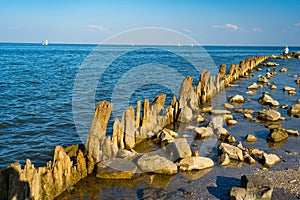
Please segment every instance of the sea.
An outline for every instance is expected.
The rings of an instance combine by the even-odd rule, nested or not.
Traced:
[[[178,96],[181,82],[187,76],[193,76],[195,86],[203,69],[210,70],[212,75],[217,73],[220,65],[225,62],[228,70],[230,64],[235,64],[246,58],[261,55],[277,55],[282,54],[284,46],[132,46],[77,44],[50,44],[44,47],[39,44],[7,43],[0,43],[0,169],[14,162],[19,162],[24,166],[28,157],[35,166],[45,166],[47,161],[52,160],[55,146],[60,145],[65,146],[84,143],[97,102],[105,100],[115,104],[108,126],[107,135],[112,134],[112,123],[115,117],[120,119],[124,111],[130,106],[135,107],[137,101],[147,98],[152,102],[158,94],[167,93],[167,103],[175,96]],[[274,91],[265,86],[266,90],[283,105],[296,103],[300,99],[299,88],[294,81],[299,72],[300,59],[278,60],[272,59],[280,64],[279,68],[286,67],[290,69],[285,73],[279,73],[271,80],[279,88]],[[274,148],[266,142],[266,130],[262,126],[247,122],[238,126],[228,128],[238,140],[243,141],[246,134],[253,133],[260,139],[257,146],[266,151],[296,151],[300,141],[297,137],[291,139],[280,147]],[[245,94],[248,85],[256,81],[255,77],[242,79],[222,93],[222,97],[217,98],[211,104],[217,108],[222,107],[228,96],[243,93],[249,102],[241,107],[259,110],[263,107],[256,101],[263,91],[258,90],[253,96]],[[79,189],[76,197],[81,195],[88,200],[91,196],[84,194],[97,195],[105,194],[107,198],[118,198],[121,193],[127,197],[140,198],[142,194],[141,188],[127,183],[117,187],[113,192],[109,189],[114,187],[114,183],[106,183],[106,186],[95,188],[92,193],[89,188]],[[288,115],[286,110],[278,109],[286,119],[283,123],[285,127],[299,130],[299,119]],[[281,89],[287,84],[296,88],[296,95],[290,96]],[[300,51],[300,47],[290,46],[290,52]],[[233,115],[239,121],[244,121],[241,115]],[[290,166],[300,166],[296,159]],[[221,194],[216,187],[211,193]],[[183,193],[185,189],[180,188],[176,191]],[[100,184],[96,179],[90,182]],[[265,67],[261,73],[267,73]],[[281,165],[277,168],[283,168],[287,165]],[[219,170],[215,173],[223,174]],[[158,189],[155,194],[160,194]],[[162,196],[167,192],[162,191]],[[254,76],[259,75],[256,71]]]

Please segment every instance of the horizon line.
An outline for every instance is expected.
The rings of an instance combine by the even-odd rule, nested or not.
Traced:
[[[49,43],[48,46],[51,45],[94,45],[113,46],[178,46],[178,44],[135,44],[110,44],[92,43],[78,43],[52,42],[54,43]],[[194,47],[201,46],[213,46],[232,47],[244,46],[255,47],[281,47],[286,45],[278,45],[260,44],[232,44],[234,45],[226,44],[203,44],[201,45],[193,44]],[[39,42],[1,42],[0,40],[0,44],[42,44]],[[180,44],[181,47],[187,47],[191,46],[191,44]],[[290,47],[300,47],[300,45],[287,45]]]

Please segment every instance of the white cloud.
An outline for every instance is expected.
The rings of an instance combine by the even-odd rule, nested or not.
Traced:
[[[186,28],[182,30],[184,31],[182,32],[191,33],[192,31],[190,29]]]
[[[294,26],[299,27],[300,27],[300,22],[296,23],[295,22]]]
[[[221,25],[213,25],[212,28],[219,28],[226,29],[230,29],[234,31],[240,30],[238,29],[240,28],[236,25],[232,24],[227,23],[229,24]]]
[[[260,32],[264,31],[260,28],[256,27],[251,30],[254,32]]]
[[[108,28],[107,30],[107,28],[100,25],[97,25],[92,24],[88,25],[88,28],[92,30],[95,30],[100,31],[104,33],[109,33],[110,32]]]

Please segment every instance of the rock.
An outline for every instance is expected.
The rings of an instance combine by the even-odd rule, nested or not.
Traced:
[[[246,138],[246,142],[252,142],[250,143],[255,142],[257,141],[257,137],[256,139],[255,135],[251,134],[247,134],[249,135],[246,135],[245,140]]]
[[[284,86],[283,90],[286,91],[295,91],[297,89],[289,86]]]
[[[174,136],[173,138],[168,132],[161,131],[163,132],[160,132],[158,136],[159,136],[161,142],[162,143],[160,144],[165,143],[163,144],[168,143],[174,140]]]
[[[255,148],[256,149],[252,149],[250,153],[252,155],[256,156],[257,157],[261,157],[264,152],[265,151],[260,150]]]
[[[289,93],[287,94],[291,95],[295,95],[296,93],[296,91],[292,90],[287,92]]]
[[[232,144],[236,142],[236,140],[234,136],[230,135],[225,139],[225,143],[226,142],[230,144]]]
[[[278,111],[272,110],[261,110],[263,111],[259,111],[257,114],[257,118],[262,120],[269,121],[276,121],[280,120],[281,115]]]
[[[285,68],[280,69],[279,71],[284,73],[285,72],[289,69],[287,68],[283,67]]]
[[[109,159],[101,162],[97,164],[97,170],[96,177],[106,179],[131,179],[136,171],[137,170],[137,166],[135,164],[130,161],[119,158],[112,158],[114,159]]]
[[[289,129],[285,131],[289,134],[287,135],[295,136],[299,136],[299,131],[296,129]]]
[[[204,119],[203,115],[198,115],[196,119],[197,122],[199,123],[203,123],[205,121],[205,117]]]
[[[244,161],[249,164],[255,164],[256,162],[254,158],[252,158],[249,154],[245,154],[247,155],[244,155]]]
[[[181,121],[183,122],[187,122],[191,121],[193,116],[192,109],[187,106],[186,106],[182,108],[181,111]]]
[[[292,106],[288,112],[290,115],[299,114],[300,114],[300,103],[296,104],[292,105]]]
[[[214,135],[213,131],[211,127],[197,127],[194,129],[194,133],[197,135],[195,135],[195,139],[200,139],[210,137]]]
[[[256,94],[252,91],[247,91],[246,94],[249,95],[253,95]]]
[[[259,98],[259,102],[263,105],[268,105],[273,107],[277,107],[279,106],[279,102],[275,100],[270,96],[267,94],[263,94],[263,96]]]
[[[165,128],[160,132],[164,132],[175,138],[176,137],[178,137],[178,133],[172,130]]]
[[[223,143],[221,143],[219,147],[219,150],[220,152],[228,154],[229,158],[231,159],[240,161],[244,161],[243,156],[242,150],[237,147],[234,146],[229,144]]]
[[[269,134],[268,136],[268,140],[275,142],[279,142],[287,139],[288,138],[288,134],[286,130],[282,128],[278,128],[274,129],[271,129]]]
[[[199,157],[200,153],[199,150],[192,150],[192,157]]]
[[[238,124],[238,121],[236,120],[228,120],[227,123],[228,126],[232,126]]]
[[[231,191],[230,192],[230,199],[235,200],[270,200],[272,197],[273,189],[268,187],[266,188],[258,188],[251,190],[248,191],[247,189],[239,187],[232,187]]]
[[[201,110],[198,110],[202,113],[210,113],[212,110],[213,109],[212,106],[205,106],[199,109]]]
[[[261,68],[257,68],[257,71],[262,71],[264,69]]]
[[[281,160],[277,155],[273,154],[268,154],[264,153],[263,152],[262,157],[259,161],[260,163],[269,168],[270,168],[276,164],[277,163],[281,161]]]
[[[168,144],[165,148],[166,148],[166,151],[170,157],[171,156],[174,160],[176,160],[180,158],[184,158],[191,157],[192,153],[191,152],[190,146],[186,139],[184,138],[178,138]]]
[[[213,115],[225,115],[230,114],[230,111],[226,110],[212,110],[211,113]]]
[[[158,155],[156,154],[146,153],[148,154],[144,154],[140,159],[138,159],[137,163],[140,168],[143,172],[150,172],[164,174],[173,175],[171,174],[176,174],[178,170],[177,167],[178,166],[166,158]]]
[[[254,110],[246,109],[236,109],[233,111],[237,113],[248,114],[254,114]]]
[[[230,164],[230,159],[227,153],[222,153],[222,154],[217,157],[219,158],[217,158],[219,163],[220,163],[221,166],[226,166]]]
[[[248,89],[258,89],[258,87],[257,83],[253,82],[255,83],[252,83],[249,87],[248,85]]]
[[[190,158],[185,158],[183,159],[179,162],[180,170],[184,171],[193,170],[200,170],[213,167],[214,166],[214,162],[209,158],[203,157],[188,157]]]
[[[228,100],[231,102],[238,103],[244,103],[245,101],[244,97],[241,95],[236,95],[232,97]]]
[[[181,109],[187,106],[192,109],[195,110],[198,106],[198,99],[195,91],[192,85],[193,81],[193,79],[191,76],[187,76],[183,81],[181,85],[179,96],[179,108]]]
[[[229,131],[226,129],[222,127],[220,127],[215,130],[217,135],[220,136],[228,136],[229,135]]]
[[[268,62],[263,64],[265,65],[263,66],[279,66],[279,64],[275,62]]]
[[[132,150],[120,149],[117,155],[117,158],[125,159],[126,160],[131,161],[137,157],[138,153]]]
[[[271,79],[273,77],[271,73],[267,72],[269,73],[266,73],[266,77],[267,79]]]
[[[272,90],[276,90],[277,88],[277,86],[273,85],[271,85],[270,88]]]
[[[245,113],[244,116],[244,118],[252,120],[253,118],[251,114]]]
[[[268,83],[269,82],[267,78],[265,76],[259,75],[258,78],[257,82],[262,83]]]
[[[224,107],[228,109],[233,109],[234,107],[234,105],[226,103],[225,102]]]

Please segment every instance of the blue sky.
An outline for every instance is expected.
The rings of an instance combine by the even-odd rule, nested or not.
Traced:
[[[55,0],[51,1],[6,1],[0,0],[0,42],[39,42],[47,38],[50,43],[98,43],[107,38],[122,31],[139,27],[162,27],[172,29],[186,34],[193,38],[201,44],[207,45],[281,45],[300,46],[300,1],[296,0],[280,1],[261,0],[247,1],[230,0],[216,1],[204,1],[200,0],[196,1],[172,1],[166,0],[136,1],[132,0],[88,1],[79,0],[67,1],[59,1]]]

